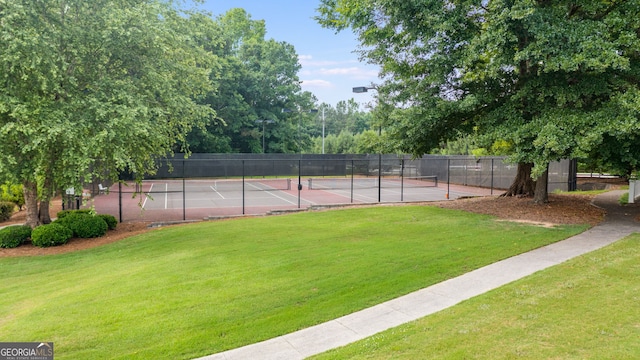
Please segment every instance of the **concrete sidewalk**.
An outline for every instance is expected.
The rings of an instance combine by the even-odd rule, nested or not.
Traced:
[[[617,200],[624,191],[612,191],[595,197],[594,204],[605,209],[608,213],[605,221],[592,229],[563,241],[546,246],[496,263],[418,291],[334,320],[269,340],[201,358],[198,360],[269,359],[301,359],[357,341],[393,327],[424,317],[539,271],[608,245],[634,232],[640,232],[640,225],[633,220],[638,211],[635,207],[633,213],[618,205]]]

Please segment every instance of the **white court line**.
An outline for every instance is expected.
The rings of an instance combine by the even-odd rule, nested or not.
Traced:
[[[227,199],[225,197],[212,186],[210,186],[211,189],[223,199]]]
[[[146,205],[146,203],[149,197],[148,194],[151,192],[154,185],[154,183],[151,183],[151,185],[149,190],[146,194],[145,192],[145,198],[143,202],[142,207],[144,209]]]
[[[441,190],[430,190],[430,187],[404,187],[404,194],[405,202],[407,197],[430,196],[441,194]],[[363,190],[377,190],[377,188],[360,188],[358,189],[354,188],[353,193],[353,201],[373,202],[377,202],[378,198],[377,195],[371,196],[362,194]],[[383,188],[381,190],[381,194],[383,198],[386,196],[397,196],[399,201],[400,201],[399,197],[402,193],[399,188]],[[330,193],[347,198],[350,198],[351,192],[350,190],[333,190],[317,189]],[[411,189],[429,189],[423,193],[411,193]],[[382,201],[387,203],[387,200]]]
[[[284,198],[274,194],[269,191],[264,191],[266,192],[270,195],[277,198],[289,203],[293,205],[297,205],[297,203],[295,202],[290,201]],[[264,190],[250,183],[245,184],[253,187],[259,190]]]
[[[374,202],[378,200],[377,197],[360,194],[358,191],[362,191],[364,189],[369,189],[367,188],[363,188],[359,189],[354,189],[353,198],[354,201],[370,202]],[[351,190],[347,190],[317,189],[336,195],[351,199]]]
[[[341,190],[337,189],[333,190],[329,189],[318,189],[317,190],[324,191],[324,192],[338,196],[343,197],[346,199],[352,200],[352,198],[350,190]],[[361,200],[356,198],[358,197],[362,197],[369,198],[365,196],[361,196],[358,194],[353,194],[353,200]],[[311,191],[315,191],[316,189],[315,189],[313,190],[309,190]]]

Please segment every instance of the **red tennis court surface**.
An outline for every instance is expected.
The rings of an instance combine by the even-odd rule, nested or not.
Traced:
[[[492,194],[492,189],[438,183],[433,177],[380,179],[373,177],[359,179],[343,178],[314,178],[290,178],[264,179],[227,179],[163,180],[144,181],[141,185],[115,184],[105,192],[94,197],[88,205],[93,205],[98,213],[112,214],[122,221],[150,221],[154,222],[169,221],[198,220],[219,217],[247,215],[260,215],[272,212],[306,209],[318,205],[330,205],[349,204],[439,201],[458,198],[462,196],[479,196]],[[302,187],[298,190],[299,179]]]

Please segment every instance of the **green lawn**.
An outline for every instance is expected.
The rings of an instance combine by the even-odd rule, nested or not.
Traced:
[[[315,360],[327,359],[640,359],[640,251],[640,233],[610,246],[538,273],[425,318],[387,331],[340,349],[314,357]]]
[[[0,341],[54,341],[57,359],[113,359],[148,358],[186,359],[217,352],[274,337],[338,317],[453,277],[504,258],[563,239],[584,230],[587,226],[564,226],[553,229],[496,221],[492,217],[430,207],[404,206],[352,209],[203,223],[165,228],[105,246],[75,253],[53,256],[0,259],[3,280],[0,285]]]

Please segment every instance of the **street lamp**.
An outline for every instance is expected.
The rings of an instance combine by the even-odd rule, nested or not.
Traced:
[[[275,122],[274,120],[268,119],[259,119],[254,121],[257,123],[261,122],[262,124],[263,129],[262,130],[262,145],[263,155],[265,152],[265,123],[266,123],[270,124]]]
[[[352,89],[353,93],[365,93],[369,91],[367,90],[376,90],[378,89],[374,86],[368,86],[370,87],[364,86],[360,86],[358,87],[353,87]]]
[[[382,170],[381,151],[379,151],[378,174],[378,202],[381,202],[381,174]],[[363,86],[353,87],[352,90],[353,93],[367,93],[369,89],[370,90],[377,90],[376,86],[372,84],[371,86]],[[379,133],[378,131],[379,139],[381,136],[381,129],[382,125],[380,123],[379,128]]]

